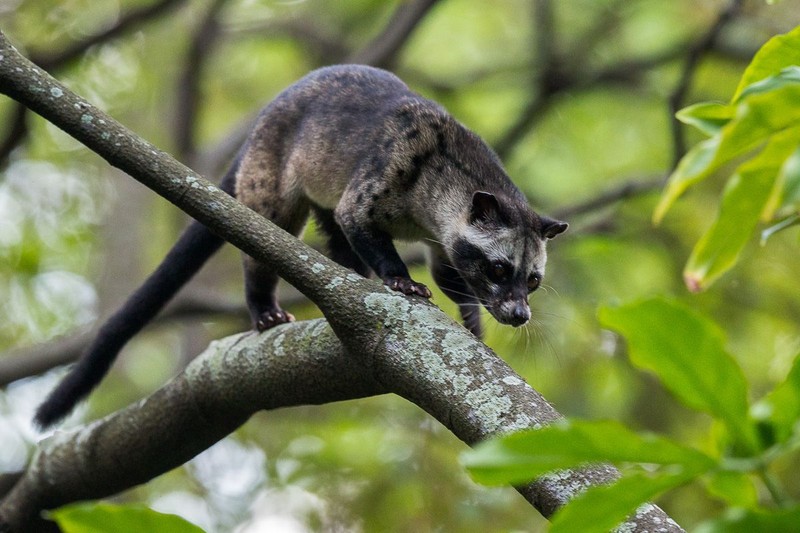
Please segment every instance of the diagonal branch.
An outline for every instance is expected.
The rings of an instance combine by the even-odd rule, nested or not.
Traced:
[[[402,2],[392,15],[383,31],[375,38],[360,50],[351,55],[346,62],[365,64],[383,68],[390,68],[396,59],[398,52],[428,12],[438,0],[416,0],[411,2]]]
[[[48,52],[32,52],[31,60],[45,70],[50,71],[56,70],[75,60],[93,46],[103,43],[122,35],[141,24],[159,16],[184,2],[186,0],[162,0],[149,6],[133,9],[118,19],[117,23],[82,40],[72,43],[56,53]],[[16,106],[12,114],[11,126],[0,143],[0,163],[6,162],[12,150],[26,139],[28,132],[26,121],[27,109],[23,106]]]
[[[127,33],[141,24],[158,17],[186,1],[184,0],[161,0],[150,5],[132,9],[119,18],[116,23],[83,39],[65,46],[56,53],[31,51],[31,60],[43,69],[49,71],[62,67],[78,58],[90,48],[96,45],[104,43]]]

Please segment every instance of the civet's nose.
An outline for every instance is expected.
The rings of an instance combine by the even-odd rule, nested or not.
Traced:
[[[528,322],[531,316],[530,308],[526,302],[521,302],[516,304],[512,312],[511,317],[511,325],[515,326],[515,327],[523,325]]]

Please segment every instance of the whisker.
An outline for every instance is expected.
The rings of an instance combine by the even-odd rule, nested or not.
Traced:
[[[435,244],[441,246],[441,247],[454,253],[456,253],[455,248],[441,241],[440,241],[430,238],[425,238],[424,240]]]
[[[561,298],[560,294],[554,286],[547,284],[542,284],[541,287],[543,289],[547,292],[552,291],[557,297]]]
[[[465,292],[458,291],[450,289],[445,290],[447,291],[443,291],[446,295],[451,294],[453,295],[466,297],[479,303],[484,304],[488,303],[488,300],[479,298],[473,294]],[[465,304],[470,304],[475,302],[465,302]]]

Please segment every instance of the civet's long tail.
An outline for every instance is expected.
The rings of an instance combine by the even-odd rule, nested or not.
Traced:
[[[101,381],[125,344],[156,316],[178,291],[225,242],[198,222],[193,220],[159,266],[113,315],[102,325],[95,339],[83,353],[78,362],[38,408],[34,420],[39,427],[46,428],[66,416],[80,400],[87,396]],[[238,165],[238,159],[220,183],[220,188],[230,195],[234,195],[235,176]]]

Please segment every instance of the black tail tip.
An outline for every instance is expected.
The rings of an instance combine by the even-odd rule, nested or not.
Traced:
[[[44,430],[49,428],[65,417],[68,413],[61,408],[61,406],[55,404],[48,399],[38,407],[33,420],[34,425],[40,430]]]

